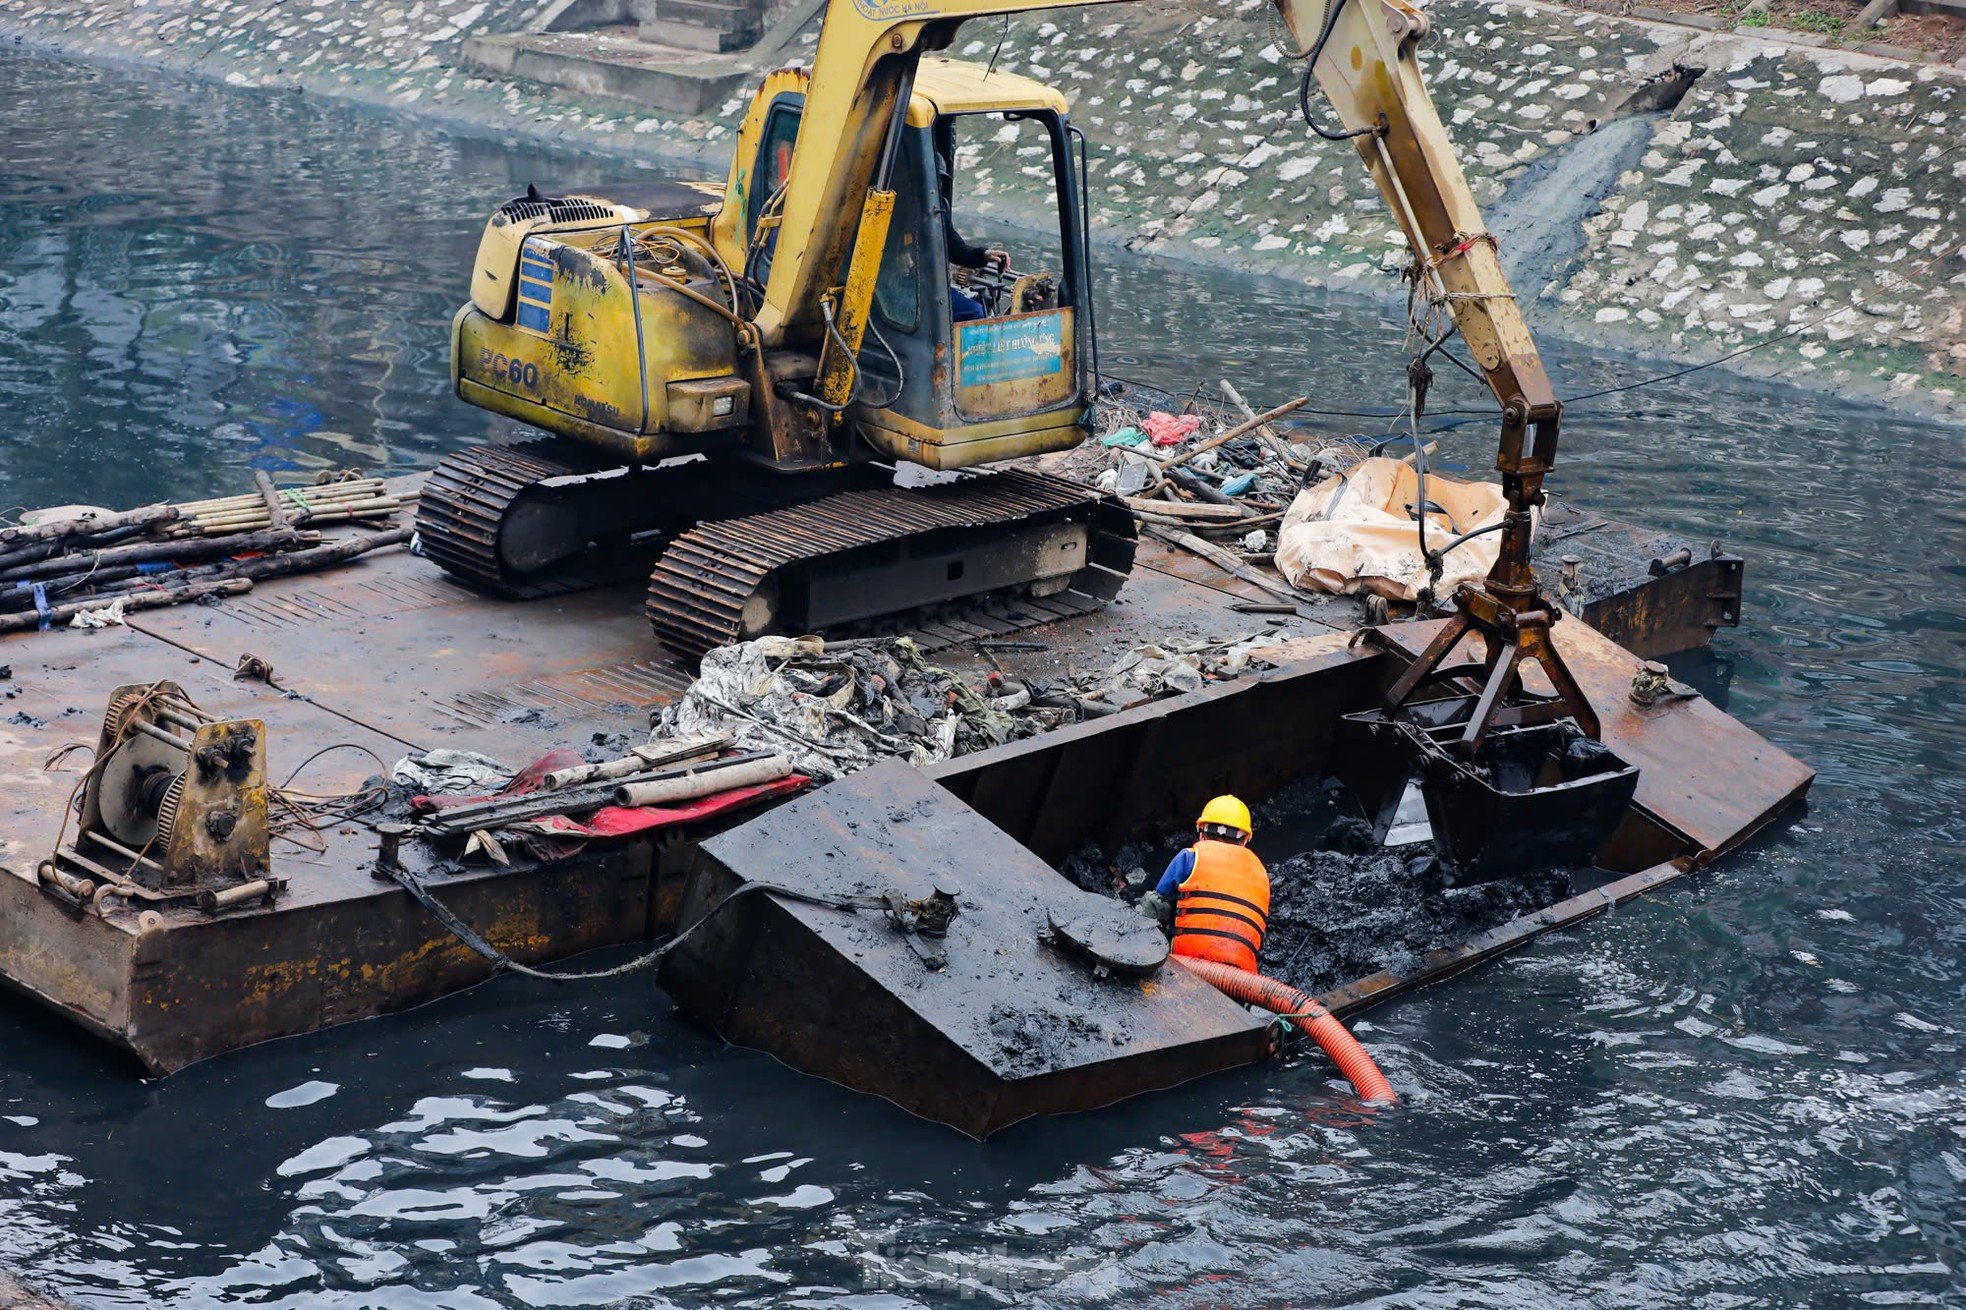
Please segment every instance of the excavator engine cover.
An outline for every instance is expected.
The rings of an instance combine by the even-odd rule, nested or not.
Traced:
[[[546,202],[513,201],[495,214],[481,243],[472,299],[458,312],[453,325],[453,377],[459,398],[597,448],[631,465],[738,444],[750,425],[751,385],[740,373],[737,334],[726,312],[731,293],[701,237],[671,223],[615,219],[638,212],[610,201],[558,201],[548,216],[530,218],[519,233],[507,212]]]

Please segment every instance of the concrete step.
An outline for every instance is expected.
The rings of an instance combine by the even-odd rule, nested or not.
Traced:
[[[641,23],[642,39],[685,48],[719,52],[746,47],[756,42],[762,31],[762,6],[746,0],[658,0],[654,17]]]
[[[469,37],[461,53],[467,66],[498,75],[525,79],[588,95],[689,116],[706,114],[747,89],[756,77],[755,71],[730,56],[579,32]]]
[[[657,19],[663,21],[673,20],[694,23],[698,25],[734,30],[757,29],[762,26],[763,6],[753,0],[656,0],[655,13]]]

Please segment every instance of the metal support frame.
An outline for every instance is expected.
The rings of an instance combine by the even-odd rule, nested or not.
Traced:
[[[1542,479],[1554,463],[1561,408],[1553,399],[1535,415],[1533,443],[1525,454],[1528,407],[1518,397],[1505,406],[1498,461],[1507,503],[1497,561],[1482,583],[1464,583],[1455,593],[1457,612],[1387,691],[1381,710],[1393,718],[1424,688],[1469,678],[1479,688],[1455,749],[1460,758],[1472,760],[1492,728],[1572,719],[1591,740],[1601,740],[1600,720],[1551,640],[1550,629],[1563,612],[1542,594],[1530,563],[1533,528],[1532,509],[1544,502]],[[1554,697],[1532,697],[1522,686],[1522,667],[1529,662],[1540,665],[1555,691]],[[1462,639],[1478,634],[1486,649],[1481,663],[1446,664]],[[1398,647],[1380,637],[1378,644],[1399,656]]]

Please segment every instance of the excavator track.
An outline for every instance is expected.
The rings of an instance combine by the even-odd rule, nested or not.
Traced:
[[[616,555],[598,560],[584,553],[530,571],[514,567],[505,538],[516,509],[551,479],[588,476],[609,471],[616,466],[589,453],[588,448],[568,439],[550,438],[515,444],[478,446],[448,456],[430,474],[421,493],[415,527],[422,553],[449,573],[477,589],[510,598],[537,598],[604,584],[639,572],[641,561]]]
[[[1120,503],[1067,481],[1022,471],[1005,471],[922,489],[886,488],[850,491],[767,513],[703,524],[674,538],[653,567],[646,611],[653,630],[672,653],[691,660],[716,647],[773,631],[837,631],[987,596],[1021,598],[995,612],[996,629],[1002,632],[1099,607],[1116,596],[1132,566],[1138,525]]]

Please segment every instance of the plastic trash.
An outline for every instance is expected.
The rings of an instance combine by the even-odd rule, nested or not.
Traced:
[[[1152,440],[1154,445],[1163,447],[1177,445],[1200,431],[1201,419],[1195,415],[1175,416],[1162,411],[1153,411],[1142,421],[1141,426]]]
[[[513,771],[500,761],[476,752],[448,749],[437,749],[418,755],[408,755],[397,761],[390,772],[393,781],[430,795],[452,794],[470,795],[486,791],[492,783],[504,781]]]
[[[1101,439],[1101,445],[1107,448],[1132,448],[1144,444],[1148,439],[1148,435],[1136,426],[1127,426],[1107,435]]]
[[[85,610],[74,615],[70,624],[73,629],[96,629],[125,624],[125,598],[119,597],[108,605],[95,609]]]
[[[1295,587],[1341,594],[1371,592],[1391,600],[1414,601],[1431,580],[1411,508],[1418,503],[1418,477],[1413,467],[1398,460],[1375,456],[1297,495],[1279,527],[1275,565]],[[1500,486],[1429,474],[1426,484],[1428,547],[1439,553],[1462,535],[1499,522],[1507,507]],[[1498,555],[1500,535],[1492,532],[1465,541],[1444,555],[1441,579],[1431,585],[1443,597],[1461,582],[1485,577]]]
[[[1241,495],[1247,492],[1256,484],[1256,473],[1248,472],[1231,478],[1223,483],[1221,490],[1225,495],[1236,496]]]

